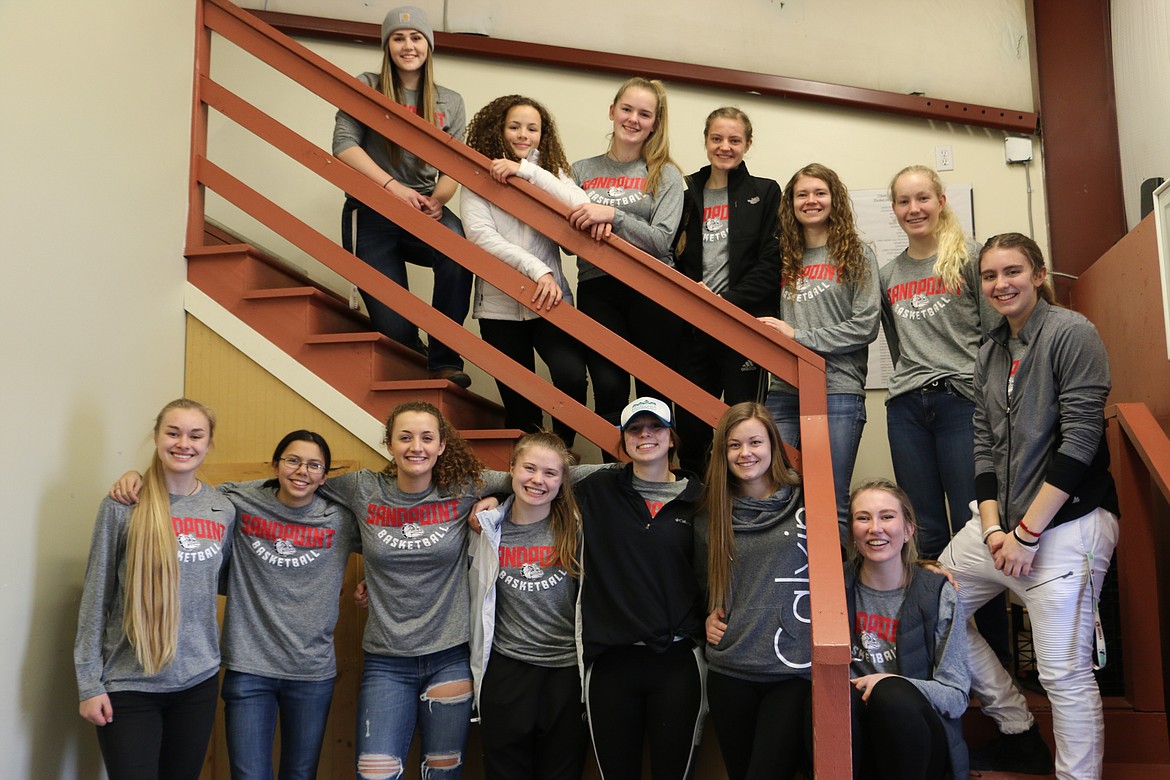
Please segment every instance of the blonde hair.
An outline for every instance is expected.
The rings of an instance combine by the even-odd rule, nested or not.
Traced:
[[[708,610],[726,609],[731,593],[732,568],[735,552],[732,518],[733,478],[729,473],[726,454],[731,431],[742,422],[753,419],[762,422],[768,436],[772,455],[770,475],[774,487],[799,485],[800,480],[792,468],[771,414],[764,405],[754,402],[743,402],[731,406],[720,419],[715,430],[704,486],[699,499],[699,509],[708,515]]]
[[[423,64],[419,85],[416,96],[416,114],[430,124],[438,126],[435,113],[435,106],[438,95],[433,69],[433,51],[428,47],[427,56]],[[391,58],[388,43],[383,52],[383,59],[380,72],[379,91],[384,95],[400,105],[405,105],[405,90],[398,71]],[[383,138],[392,163],[396,166],[400,164],[402,159],[402,149],[388,138]]]
[[[641,157],[647,166],[646,191],[653,196],[657,195],[662,182],[663,171],[667,164],[680,168],[670,155],[669,140],[667,95],[662,81],[638,77],[632,77],[622,84],[612,101],[615,106],[626,91],[632,88],[639,88],[651,92],[656,99],[655,128],[641,147]]]
[[[511,461],[513,468],[523,452],[531,448],[540,447],[550,450],[560,458],[562,465],[562,481],[556,497],[552,500],[549,516],[553,539],[553,543],[560,566],[572,577],[579,577],[581,570],[579,556],[579,536],[581,529],[581,513],[572,488],[570,467],[578,460],[560,437],[548,431],[540,431],[524,435],[515,446]]]
[[[964,285],[963,268],[974,260],[967,247],[967,239],[955,214],[948,204],[943,204],[939,214],[935,234],[937,245],[936,261],[934,265],[935,274],[949,291],[960,291]],[[895,200],[894,188],[899,179],[905,175],[918,174],[925,176],[930,180],[935,194],[941,198],[945,193],[945,187],[936,171],[928,166],[918,165],[911,165],[898,172],[890,182],[889,191],[891,202]]]
[[[914,530],[917,526],[915,513],[908,495],[904,490],[890,480],[879,478],[860,483],[851,491],[849,501],[849,522],[852,529],[854,502],[861,493],[872,490],[887,493],[899,502],[907,532],[907,539],[901,549],[900,553],[904,571],[904,584],[909,584],[915,567],[919,564],[919,557]],[[848,544],[847,548],[848,560],[859,576],[864,562],[855,544]]]
[[[144,476],[139,502],[132,512],[128,527],[125,552],[126,560],[123,630],[146,674],[152,677],[171,664],[175,657],[179,619],[179,579],[178,550],[164,470],[156,448]],[[156,438],[166,413],[178,409],[199,411],[207,419],[209,440],[214,436],[215,416],[211,409],[190,399],[180,398],[169,403],[158,413],[153,430]]]

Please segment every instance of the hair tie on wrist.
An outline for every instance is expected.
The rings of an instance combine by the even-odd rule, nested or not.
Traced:
[[[997,532],[1001,532],[1006,533],[1002,527],[998,526],[994,526],[994,527],[984,530],[982,534],[982,542],[986,545],[991,534]]]
[[[383,190],[384,189],[391,183],[396,180],[392,177],[391,177],[387,179],[387,180],[382,186]]]
[[[1026,541],[1019,535],[1018,528],[1013,531],[1013,535],[1018,543],[1026,548],[1033,549],[1038,547],[1039,541]]]

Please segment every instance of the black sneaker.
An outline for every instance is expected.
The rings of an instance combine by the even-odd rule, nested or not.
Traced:
[[[469,387],[471,383],[471,377],[463,371],[457,368],[443,368],[429,372],[430,379],[440,379],[449,381],[463,388]]]
[[[1017,734],[1002,734],[982,748],[970,750],[970,766],[971,770],[1012,772],[1024,774],[1045,775],[1051,774],[1054,770],[1052,753],[1039,734],[1037,726],[1033,724],[1027,731]]]

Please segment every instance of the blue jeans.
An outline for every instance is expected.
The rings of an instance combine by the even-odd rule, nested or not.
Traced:
[[[432,307],[461,326],[469,312],[472,275],[468,270],[367,206],[347,197],[342,213],[342,245],[364,262],[404,288],[409,289],[406,262],[433,268],[434,276]],[[417,327],[371,295],[361,291],[374,328],[392,340],[417,349],[422,347]],[[432,337],[429,341],[428,368],[432,371],[448,368],[463,369],[463,360],[456,352]],[[440,221],[446,227],[460,235],[464,235],[461,221],[445,206]]]
[[[227,670],[224,677],[222,692],[225,708],[225,730],[233,780],[273,779],[272,747],[279,709],[281,731],[280,780],[311,780],[315,778],[333,693],[333,680],[311,681],[274,678]]]
[[[460,780],[473,703],[471,689],[468,645],[464,644],[424,656],[394,657],[364,653],[365,664],[359,692],[356,749],[358,778],[388,778],[405,777],[405,763],[417,722],[420,733],[423,780],[438,778]],[[467,682],[467,693],[449,696],[430,695],[433,688],[453,682]]]
[[[830,451],[838,514],[843,542],[849,526],[848,505],[851,482],[860,441],[867,418],[864,397],[848,393],[832,393],[827,395],[828,420]],[[773,417],[783,441],[796,448],[800,449],[800,435],[799,396],[772,390],[766,398],[766,406]]]
[[[909,495],[918,520],[917,542],[921,558],[937,558],[955,532],[966,522],[968,504],[975,499],[973,440],[973,403],[944,383],[938,390],[919,389],[889,399],[887,406],[888,439],[897,483]]]

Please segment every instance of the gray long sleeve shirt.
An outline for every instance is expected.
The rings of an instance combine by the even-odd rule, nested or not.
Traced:
[[[854,283],[838,279],[838,263],[829,257],[827,247],[806,248],[803,259],[804,274],[794,289],[782,288],[780,299],[780,318],[794,328],[796,341],[823,356],[826,362],[827,393],[844,393],[863,396],[868,364],[868,347],[877,337],[881,309],[878,288],[879,273],[876,258],[871,248],[864,246],[867,273],[863,279]],[[796,394],[796,388],[773,376],[770,390]]]
[[[279,679],[328,680],[336,674],[333,635],[338,616],[340,593],[350,553],[361,549],[354,516],[344,507],[317,496],[305,507],[289,507],[279,501],[271,481],[221,484],[220,489],[239,511],[235,534],[234,556],[230,566],[221,651],[225,669]]]
[[[681,218],[684,193],[683,179],[680,170],[669,164],[664,167],[657,194],[652,196],[646,189],[647,165],[641,158],[622,164],[604,154],[578,161],[572,165],[573,178],[593,203],[612,206],[615,210],[613,229],[615,234],[643,251],[672,265],[671,246]],[[578,258],[578,282],[603,277],[605,272],[583,259]]]
[[[388,174],[407,187],[426,194],[432,193],[441,172],[404,149],[396,166],[392,161],[384,137],[340,109],[336,115],[332,144],[332,151],[335,156],[349,148],[360,147]],[[462,97],[458,93],[436,84],[435,118],[440,129],[462,142],[466,128],[466,113]],[[376,73],[366,72],[357,77],[361,82],[377,91],[380,79]],[[406,107],[414,113],[417,102],[417,92],[405,89],[403,95]]]
[[[983,336],[1001,319],[982,294],[977,259],[982,246],[970,242],[967,247],[971,260],[962,268],[963,284],[961,290],[947,289],[935,274],[936,255],[924,260],[913,260],[906,250],[881,269],[882,322],[895,366],[887,400],[919,388],[936,380],[947,379],[968,400],[974,401],[973,376],[976,356]]]
[[[405,493],[398,488],[397,482],[378,472],[364,470],[329,479],[318,492],[348,507],[358,520],[369,590],[369,615],[363,639],[363,650],[374,654],[401,657],[429,654],[469,642],[468,517],[479,496],[502,492],[510,485],[510,475],[502,472],[483,472],[484,486],[480,492],[469,488],[446,493],[434,487],[422,493]]]
[[[220,663],[217,618],[217,598],[221,570],[229,556],[236,511],[224,495],[204,485],[194,496],[170,496],[173,528],[178,541],[179,579],[179,623],[174,661],[155,675],[146,676],[124,631],[127,529],[134,507],[122,505],[107,497],[101,503],[95,524],[83,587],[74,652],[74,661],[80,701],[105,693],[128,690],[151,693],[182,691],[202,682],[217,673]]]

